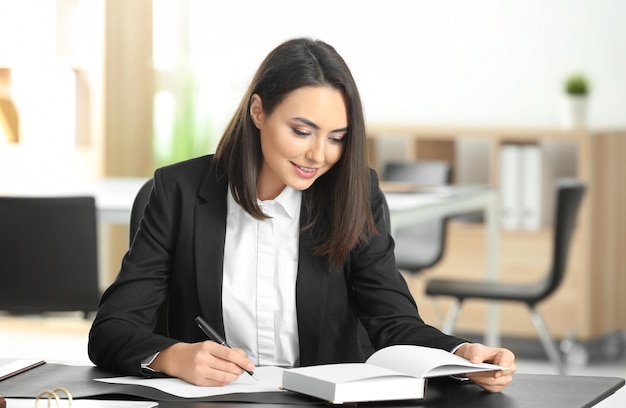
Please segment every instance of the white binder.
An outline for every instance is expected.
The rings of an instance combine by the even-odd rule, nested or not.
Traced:
[[[521,156],[521,149],[519,145],[513,144],[503,144],[501,147],[500,161],[501,169],[500,175],[501,175],[500,183],[501,201],[502,229],[515,230],[521,227]]]

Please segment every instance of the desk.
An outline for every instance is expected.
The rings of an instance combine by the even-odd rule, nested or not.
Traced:
[[[489,186],[470,185],[460,186],[447,186],[428,189],[428,193],[385,192],[390,213],[392,233],[396,228],[429,219],[446,217],[481,210],[485,213],[486,243],[485,247],[487,268],[486,277],[491,280],[498,279],[499,225],[500,200],[498,192]],[[489,302],[487,313],[487,328],[485,338],[485,343],[496,348],[499,344],[498,308],[496,302]]]
[[[512,384],[502,393],[494,394],[483,391],[473,384],[461,384],[457,381],[448,379],[430,380],[425,400],[388,402],[381,404],[368,403],[362,405],[367,407],[380,406],[391,408],[395,407],[464,408],[574,408],[591,407],[611,396],[617,390],[624,385],[624,379],[611,377],[563,377],[551,375],[542,375],[518,374]],[[225,404],[216,402],[160,402],[158,408],[196,408],[225,407]],[[251,407],[249,403],[230,403],[226,406],[233,408],[250,408],[274,406],[278,406],[274,404],[255,404]],[[281,404],[280,407],[302,407],[302,404]]]
[[[134,199],[139,190],[148,179],[146,178],[106,178],[95,182],[85,186],[85,191],[95,196],[99,220],[101,222],[112,224],[128,225],[130,218],[130,213]]]
[[[70,183],[38,185],[34,186],[27,185],[5,191],[0,190],[0,194],[18,196],[61,196],[78,195],[95,196],[98,220],[103,223],[128,225],[130,217],[130,213],[135,196],[147,178],[133,177],[114,177],[90,181]]]
[[[503,393],[493,394],[484,391],[471,382],[461,382],[447,378],[430,379],[424,400],[402,401],[384,404],[385,407],[490,408],[516,408],[521,407],[544,408],[567,408],[590,407],[605,399],[624,386],[624,379],[615,377],[563,376],[551,375],[516,374],[513,381]],[[44,389],[51,389],[61,385],[69,389],[75,398],[90,398],[105,399],[109,395],[119,399],[120,395],[157,401],[162,408],[185,408],[222,407],[227,406],[233,408],[241,407],[250,408],[272,406],[293,407],[305,405],[325,406],[324,402],[288,392],[282,392],[258,394],[231,394],[203,399],[185,400],[148,387],[110,384],[93,381],[94,378],[100,378],[114,375],[103,370],[88,366],[72,366],[48,363],[37,368],[0,382],[0,393],[7,398],[32,398]],[[265,402],[250,406],[249,402]]]

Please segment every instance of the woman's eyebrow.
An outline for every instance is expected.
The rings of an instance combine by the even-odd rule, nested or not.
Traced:
[[[321,129],[320,128],[320,126],[314,122],[306,118],[300,117],[296,117],[292,119],[300,122],[317,130]],[[344,132],[348,131],[348,126],[341,128],[333,130],[329,133],[333,133]]]

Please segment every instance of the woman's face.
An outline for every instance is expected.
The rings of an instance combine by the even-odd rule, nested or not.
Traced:
[[[348,116],[344,96],[340,91],[326,86],[308,86],[294,90],[277,106],[270,116],[263,112],[261,98],[255,94],[252,98],[250,110],[253,121],[260,131],[261,147],[264,159],[257,184],[259,199],[266,200],[276,198],[286,185],[301,191],[308,188],[340,159],[344,149],[343,142],[348,130]]]

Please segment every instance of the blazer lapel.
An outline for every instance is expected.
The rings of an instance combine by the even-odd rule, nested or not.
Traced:
[[[329,267],[326,257],[315,256],[313,252],[314,248],[314,241],[310,231],[300,232],[298,270],[296,286],[296,302],[298,325],[300,357],[300,362],[304,364],[308,362],[317,360],[320,344],[320,337],[324,323],[325,308],[320,306],[327,305],[329,277]],[[305,206],[302,204],[300,221],[303,226],[306,219]]]
[[[196,206],[194,218],[195,226],[194,240],[195,248],[195,261],[198,296],[203,317],[219,332],[224,335],[221,295],[223,275],[223,262],[227,209],[226,199],[227,189],[227,182],[224,178],[216,182],[210,172],[201,184],[198,194],[205,202]]]

